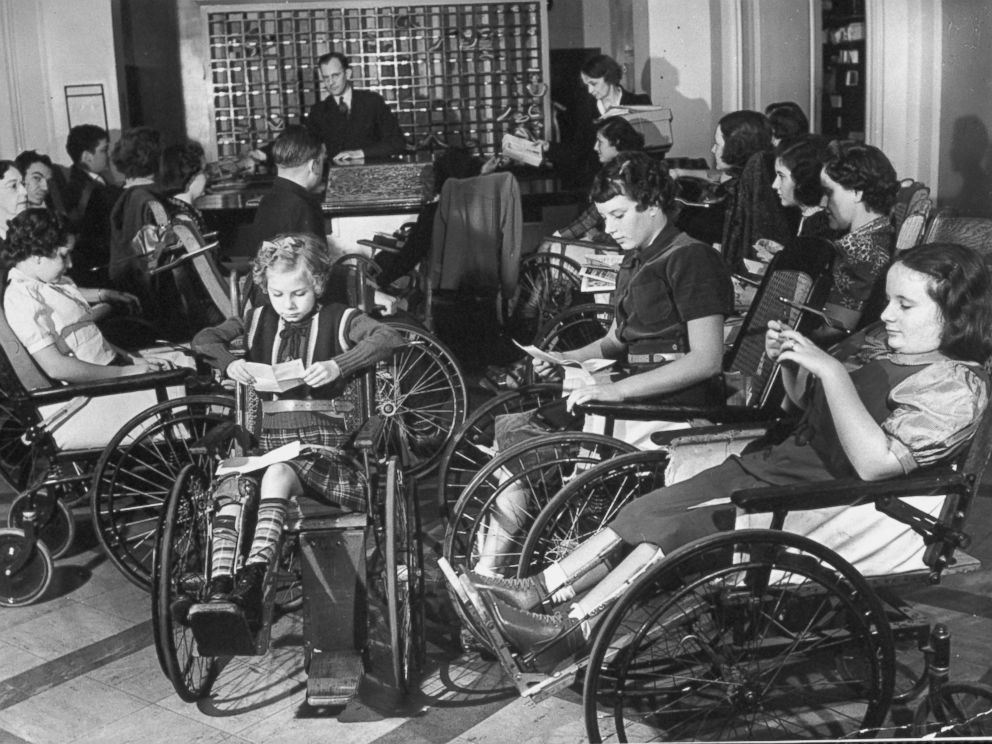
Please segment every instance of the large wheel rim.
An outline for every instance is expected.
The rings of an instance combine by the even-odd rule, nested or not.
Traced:
[[[210,479],[219,458],[216,454],[191,451],[191,446],[216,426],[229,422],[233,417],[234,400],[220,396],[191,396],[156,405],[135,417],[117,433],[100,458],[91,486],[91,515],[98,538],[112,561],[132,583],[149,590],[151,580],[151,563],[155,532],[162,508],[182,468],[192,462]]]
[[[450,516],[457,501],[465,487],[479,470],[492,459],[495,418],[500,415],[530,411],[561,396],[561,386],[554,383],[539,383],[503,393],[488,401],[474,411],[454,435],[443,453],[438,474],[438,492],[439,504],[445,516]]]
[[[522,483],[529,495],[518,520],[529,525],[565,482],[587,468],[620,454],[634,451],[634,446],[607,436],[580,432],[563,432],[523,442],[511,448],[484,467],[464,490],[446,530],[442,554],[455,570],[473,568],[478,558],[490,515],[495,512],[497,500],[513,483]],[[500,571],[509,576],[516,576],[526,531],[511,538],[511,543],[500,556]],[[464,625],[480,643],[487,644],[485,634],[454,596],[453,604]],[[504,477],[507,472],[514,474],[509,478]]]
[[[407,341],[407,345],[396,352],[390,359],[378,364],[375,371],[376,388],[374,406],[385,423],[386,456],[397,456],[408,474],[421,475],[427,473],[437,464],[445,447],[456,430],[464,423],[467,403],[467,390],[463,374],[452,353],[442,344],[425,332],[409,324],[390,322],[390,326],[401,333]]]
[[[559,254],[538,253],[527,257],[520,262],[513,321],[514,337],[524,343],[532,343],[538,332],[548,321],[574,304],[579,297],[580,282],[579,277],[580,265],[575,261]]]
[[[584,704],[588,737],[595,742],[614,736],[619,740],[741,740],[838,738],[882,725],[892,695],[894,652],[891,633],[880,602],[860,574],[832,552],[800,536],[766,530],[747,530],[707,537],[673,553],[626,592],[597,629],[585,676]],[[860,665],[841,673],[836,657],[842,654],[860,659]]]
[[[160,664],[179,696],[187,702],[196,701],[207,694],[217,674],[217,659],[198,655],[191,627],[173,617],[173,602],[181,596],[180,585],[193,583],[206,586],[209,550],[207,522],[209,518],[209,479],[193,464],[188,464],[181,471],[162,512],[156,535],[156,544],[152,588],[153,635]],[[203,599],[197,594],[191,600]]]
[[[609,525],[622,508],[635,498],[664,485],[667,456],[662,451],[642,451],[617,456],[588,470],[566,485],[537,516],[523,543],[517,578],[535,575],[548,565],[563,558],[578,546]]]

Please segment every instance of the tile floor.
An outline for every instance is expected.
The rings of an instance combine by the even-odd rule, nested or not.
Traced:
[[[584,740],[580,694],[572,688],[536,705],[519,699],[500,674],[498,666],[473,655],[459,655],[452,635],[435,623],[429,647],[431,669],[417,697],[401,715],[390,712],[381,691],[366,688],[360,698],[340,711],[309,710],[304,704],[305,680],[299,646],[301,623],[295,616],[284,617],[275,628],[273,648],[265,657],[235,659],[223,669],[209,699],[196,704],[182,703],[161,671],[152,645],[149,595],[126,582],[97,548],[81,511],[77,552],[58,561],[52,587],[41,602],[27,607],[0,610],[0,743],[37,744],[216,742],[303,743],[333,741],[337,744],[420,742],[490,743],[575,742]],[[992,568],[949,578],[940,586],[917,589],[912,595],[930,617],[948,624],[954,636],[952,672],[956,679],[992,680]],[[971,552],[992,565],[992,539],[978,535]],[[992,500],[983,500],[974,524],[988,525]],[[428,538],[428,546],[439,537],[436,527]]]

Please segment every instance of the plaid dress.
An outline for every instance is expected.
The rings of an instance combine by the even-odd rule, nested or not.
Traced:
[[[336,404],[340,402],[343,414],[339,416],[329,411],[296,411],[261,414],[259,440],[263,452],[295,441],[337,449],[302,456],[286,462],[294,471],[302,486],[304,495],[319,502],[356,512],[367,512],[369,496],[367,479],[363,467],[340,448],[347,445],[358,426],[362,412],[360,404],[361,386],[359,379],[353,379],[340,386],[334,400]],[[307,367],[313,360],[315,345],[309,337],[317,322],[317,314],[310,318],[294,324],[279,322],[278,339],[271,339],[275,359],[251,359],[263,363],[288,361],[300,357]],[[345,312],[338,319],[334,334],[340,345],[345,345],[343,328],[350,316]],[[252,323],[248,336],[249,358],[258,347],[255,336],[258,323]]]

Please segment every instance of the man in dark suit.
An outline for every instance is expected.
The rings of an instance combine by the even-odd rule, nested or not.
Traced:
[[[355,89],[351,84],[350,62],[346,56],[338,52],[330,52],[317,59],[323,88],[330,95],[311,108],[306,124],[325,144],[328,157],[337,163],[392,156],[404,151],[406,143],[396,117],[380,95],[371,91]]]
[[[57,211],[63,211],[71,230],[77,236],[73,252],[73,267],[69,273],[79,286],[106,286],[109,281],[108,274],[111,235],[110,213],[121,192],[118,187],[108,184],[102,174],[109,169],[109,139],[107,131],[97,125],[86,124],[72,127],[67,138],[66,149],[73,163],[59,197],[61,209],[57,204]]]
[[[283,233],[311,233],[325,243],[326,229],[321,207],[322,201],[321,187],[325,155],[323,145],[314,133],[299,124],[286,127],[277,138],[272,148],[277,174],[270,191],[263,196],[256,211],[251,230],[251,243],[253,255],[262,242]]]

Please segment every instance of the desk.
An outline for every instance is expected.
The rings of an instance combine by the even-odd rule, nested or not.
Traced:
[[[329,169],[322,210],[325,216],[327,237],[332,248],[342,252],[364,252],[356,240],[369,238],[375,232],[391,232],[406,222],[415,220],[434,184],[429,162],[407,161],[333,166]],[[208,225],[218,232],[222,257],[254,255],[255,247],[250,245],[249,230],[258,202],[271,187],[272,177],[254,176],[248,179],[214,188],[197,200],[196,205],[203,213]],[[585,195],[572,191],[562,191],[552,172],[528,168],[514,171],[520,185],[525,223],[525,253],[531,249],[531,243],[556,229],[562,221],[556,216],[549,228],[543,224],[545,207],[577,207]]]

